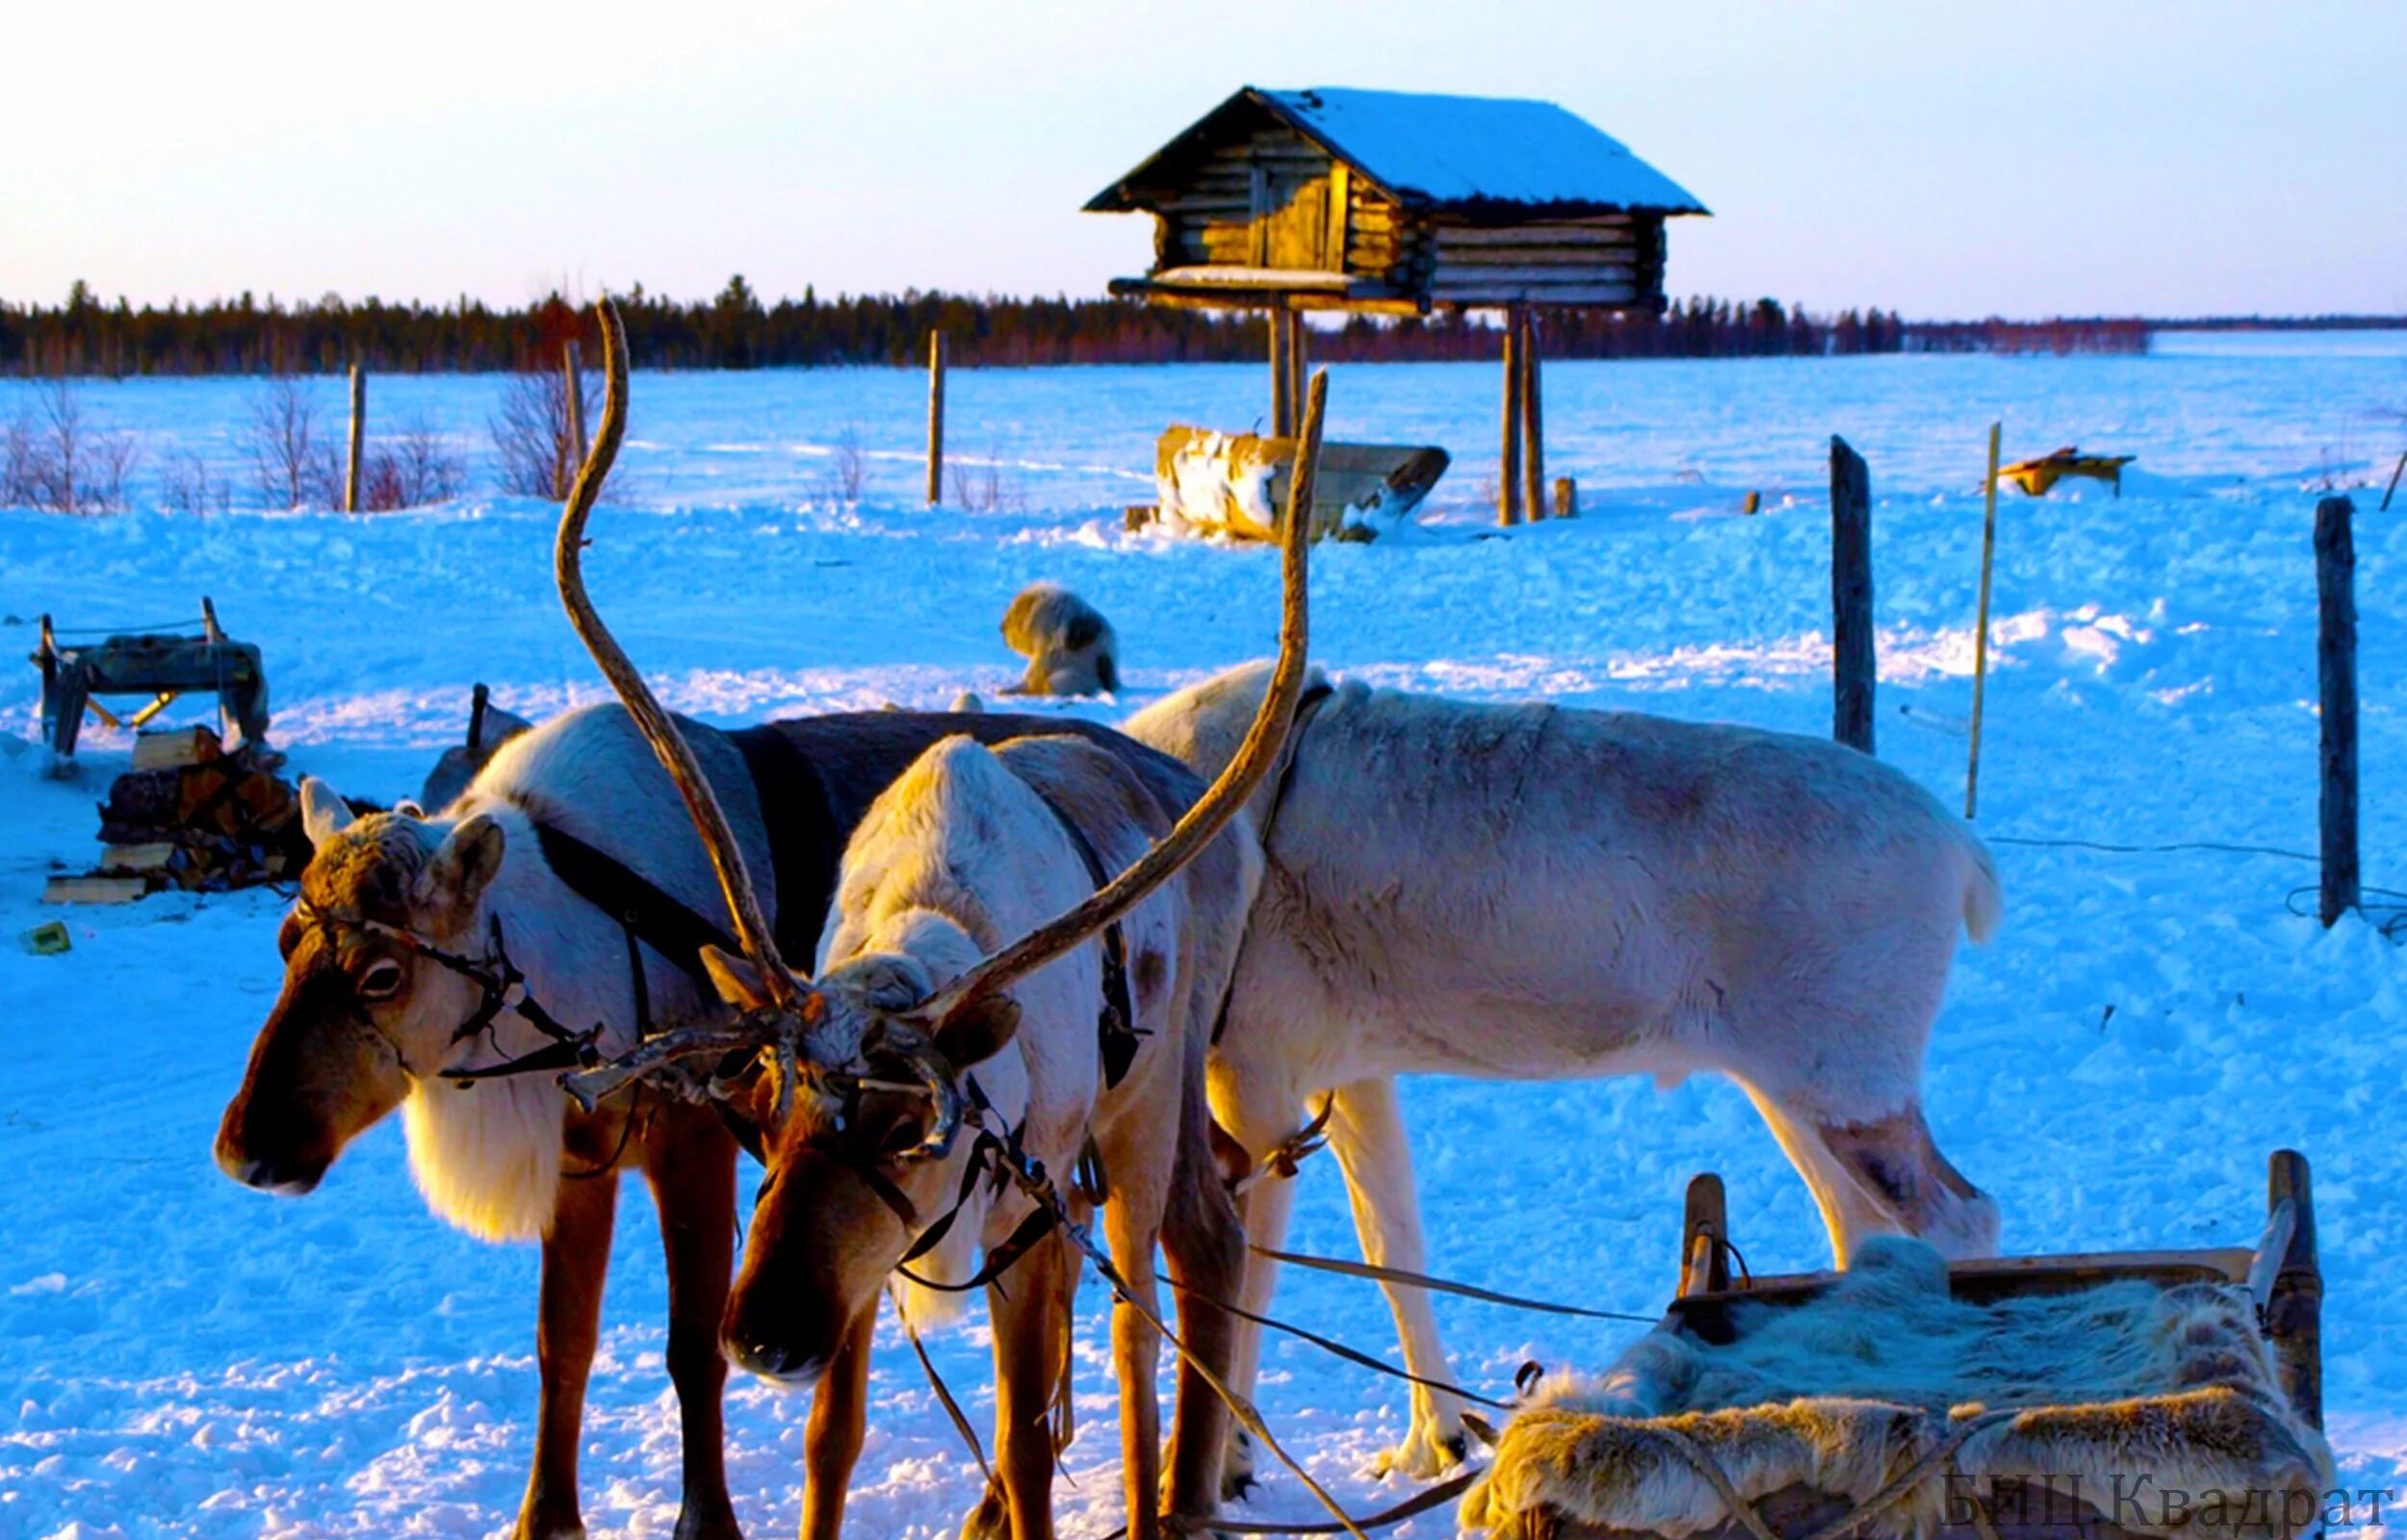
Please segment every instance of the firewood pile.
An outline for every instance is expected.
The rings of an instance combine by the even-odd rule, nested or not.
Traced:
[[[167,889],[221,891],[297,878],[311,855],[295,787],[275,775],[284,757],[247,743],[227,754],[218,735],[206,726],[140,734],[129,772],[116,778],[99,808],[102,860],[92,872],[52,876],[43,896],[47,903],[124,903]]]

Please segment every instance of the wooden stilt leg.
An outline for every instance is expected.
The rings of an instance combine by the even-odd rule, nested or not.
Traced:
[[[1521,493],[1521,436],[1520,389],[1522,382],[1519,364],[1520,308],[1509,306],[1504,333],[1502,439],[1498,486],[1498,523],[1506,527],[1517,523],[1518,502]]]
[[[1543,449],[1540,371],[1534,318],[1525,309],[1521,314],[1521,330],[1519,346],[1525,469],[1525,518],[1533,524],[1546,518],[1544,500],[1545,475]]]

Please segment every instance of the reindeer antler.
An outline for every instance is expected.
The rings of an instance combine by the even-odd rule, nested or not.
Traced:
[[[1125,914],[1188,862],[1236,815],[1279,759],[1300,696],[1308,661],[1307,548],[1327,389],[1326,370],[1312,375],[1282,534],[1282,607],[1280,654],[1269,686],[1234,758],[1161,841],[1083,902],[978,962],[912,1014],[934,1031],[955,1014],[1064,954]]]
[[[706,846],[743,949],[762,976],[764,986],[780,1012],[791,1013],[806,990],[783,962],[759,903],[740,850],[724,812],[688,744],[594,609],[585,589],[581,564],[586,522],[622,440],[626,424],[629,365],[624,330],[613,303],[607,296],[596,303],[605,358],[606,389],[601,424],[566,499],[555,550],[556,578],[571,623],[676,785]]]

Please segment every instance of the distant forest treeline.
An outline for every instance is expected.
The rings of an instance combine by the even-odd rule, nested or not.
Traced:
[[[1260,360],[1268,350],[1266,322],[1258,316],[1163,308],[1119,299],[975,297],[928,293],[762,301],[739,274],[712,301],[676,301],[634,288],[618,300],[637,367],[688,370],[912,364],[923,359],[929,330],[945,330],[952,363],[969,367]],[[591,318],[556,295],[520,309],[498,309],[466,297],[446,305],[326,297],[295,303],[240,298],[161,308],[104,302],[80,281],[61,306],[0,303],[0,372],[28,376],[335,372],[356,361],[378,372],[532,371],[556,368],[567,340],[583,338],[592,362]],[[1540,312],[1540,346],[1547,357],[1579,358],[1816,355],[1897,352],[2144,352],[2156,321],[2108,318],[2030,321],[1908,321],[1880,310],[1812,313],[1800,305],[1698,297],[1673,301],[1662,315]],[[1313,332],[1309,350],[1319,360],[1357,362],[1495,358],[1502,331],[1486,318],[1443,312],[1425,320],[1352,320],[1339,329]],[[2226,328],[2291,324],[2233,317],[2199,323]],[[2380,318],[2345,317],[2315,324],[2399,324]]]

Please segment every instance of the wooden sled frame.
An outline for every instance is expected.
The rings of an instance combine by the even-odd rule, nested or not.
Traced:
[[[2060,1254],[1952,1263],[1948,1269],[1954,1296],[1972,1302],[2073,1292],[2126,1278],[2166,1287],[2200,1282],[2246,1286],[2254,1295],[2285,1394],[2297,1415],[2321,1428],[2320,1277],[2308,1163],[2297,1151],[2280,1150],[2269,1159],[2266,1228],[2257,1246]],[[1725,1194],[1719,1176],[1706,1172],[1689,1183],[1678,1292],[1659,1328],[1718,1345],[1735,1340],[1733,1306],[1799,1304],[1828,1290],[1841,1275],[1832,1271],[1754,1276],[1733,1284]],[[2072,1494],[2032,1487],[1990,1499],[1978,1519],[1947,1517],[1929,1540],[2145,1540]],[[1776,1535],[1806,1535],[1845,1516],[1850,1505],[1834,1495],[1794,1485],[1760,1500],[1755,1510]],[[1601,1527],[1540,1510],[1522,1516],[1520,1533],[1547,1535],[1550,1540],[1662,1540],[1659,1535]],[[1748,1531],[1733,1521],[1689,1540],[1750,1540]]]
[[[128,632],[90,645],[60,646],[50,615],[41,616],[38,650],[31,657],[41,673],[41,735],[61,764],[73,757],[87,710],[115,727],[140,729],[186,691],[206,690],[217,696],[222,718],[233,726],[246,745],[264,741],[270,724],[265,672],[258,646],[230,640],[220,628],[212,601],[205,596],[200,601],[201,626],[199,636],[171,632]],[[99,703],[100,695],[147,695],[153,699],[121,719]]]

